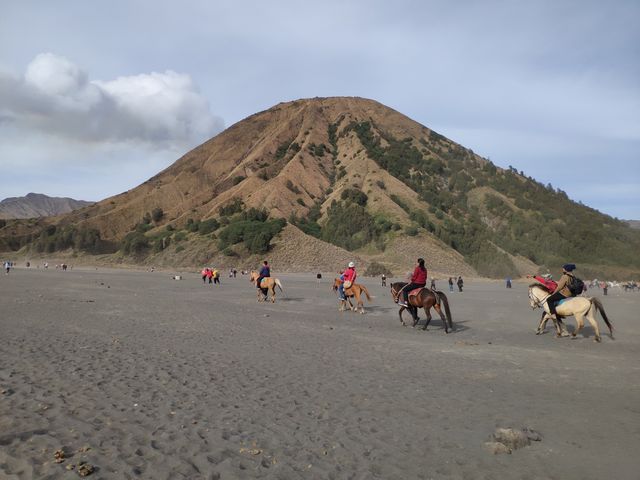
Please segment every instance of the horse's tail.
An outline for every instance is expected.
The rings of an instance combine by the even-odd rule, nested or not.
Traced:
[[[368,301],[371,301],[371,297],[368,291],[365,286],[361,285],[360,287],[361,289],[365,294]]]
[[[451,313],[447,297],[446,296],[442,291],[436,291],[436,296],[444,306],[446,318],[449,325],[449,328],[453,330],[452,316]]]
[[[599,299],[598,299],[594,297],[590,299],[591,303],[595,307],[596,311],[599,311],[601,315],[609,329],[611,338],[613,339],[613,327],[606,314],[602,304]]]
[[[281,292],[283,292],[283,290],[280,280],[276,278],[274,281],[276,285],[277,285]]]

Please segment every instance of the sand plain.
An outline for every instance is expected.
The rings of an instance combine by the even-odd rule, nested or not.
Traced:
[[[77,473],[67,468],[84,460],[96,467],[90,478],[113,479],[496,479],[637,479],[640,475],[640,294],[612,290],[602,301],[616,329],[615,341],[605,334],[601,344],[594,343],[590,326],[577,339],[556,339],[548,326],[546,335],[533,334],[540,314],[529,309],[525,282],[507,291],[501,282],[468,281],[464,293],[448,293],[457,331],[447,336],[436,318],[427,332],[400,326],[387,289],[380,287],[377,279],[362,279],[375,297],[364,315],[337,312],[337,300],[329,288],[330,273],[318,286],[314,274],[282,274],[286,294],[275,304],[258,304],[246,277],[222,278],[222,286],[203,285],[198,273],[184,273],[182,281],[172,280],[170,273],[78,268],[71,271],[18,269],[0,277],[0,477],[4,479],[77,479]],[[543,439],[510,454],[492,455],[483,446],[497,427],[529,427],[541,433]],[[54,451],[64,450],[65,462],[54,463]]]

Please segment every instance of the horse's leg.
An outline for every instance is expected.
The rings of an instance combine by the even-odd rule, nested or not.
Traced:
[[[271,288],[271,302],[274,303],[275,303],[276,292],[275,289],[275,282],[274,284]]]
[[[402,314],[402,313],[405,309],[405,307],[401,306],[399,311],[399,315],[400,321],[403,326],[406,326],[406,324],[403,319]]]
[[[445,329],[445,333],[449,333],[448,326],[446,318],[443,313],[441,306],[436,303],[434,307],[436,311],[439,315],[443,323]]]
[[[542,314],[539,324],[536,330],[536,335],[538,335],[542,334],[546,326],[547,321],[546,316],[546,312],[543,311]]]
[[[576,320],[576,324],[577,324],[576,328],[572,334],[572,337],[576,337],[577,335],[582,329],[584,325],[584,321],[582,312],[579,312],[574,315]]]
[[[418,308],[412,305],[410,307],[410,311],[413,317],[413,322],[412,327],[416,328],[415,327],[417,324],[419,320],[418,313]]]
[[[601,341],[601,337],[598,324],[595,317],[594,313],[594,309],[591,305],[589,309],[587,312],[586,316],[589,322],[593,328],[595,332],[595,336],[594,341],[599,342]]]
[[[565,324],[562,317],[558,317],[557,320],[556,326],[558,333],[559,337],[566,337],[570,336],[570,333],[569,333]]]
[[[423,330],[427,330],[428,326],[430,323],[432,319],[430,312],[430,310],[431,306],[427,305],[423,306],[426,316],[426,322],[424,326],[423,325]],[[445,324],[445,328],[447,328],[446,326],[446,322]]]

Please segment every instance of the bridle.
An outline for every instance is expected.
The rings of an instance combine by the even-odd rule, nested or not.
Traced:
[[[547,294],[544,298],[540,299],[534,295],[533,294],[533,288],[538,288],[542,290],[541,288],[536,286],[531,286],[533,287],[529,287],[528,295],[533,304],[532,309],[540,308],[544,308],[543,305],[546,300],[551,296],[551,294]]]

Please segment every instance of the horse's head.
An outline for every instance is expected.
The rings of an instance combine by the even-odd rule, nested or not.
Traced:
[[[250,284],[251,283],[255,283],[255,282],[258,278],[259,277],[258,272],[254,271],[251,271],[249,277]]]
[[[530,301],[530,305],[532,309],[541,308],[543,302],[545,298],[549,296],[549,292],[542,286],[540,284],[534,283],[529,286],[528,294]]]
[[[401,291],[403,287],[408,284],[402,282],[391,283],[390,288],[391,294],[394,301],[397,301]]]
[[[332,290],[334,291],[338,290],[338,289],[343,282],[343,281],[338,278],[334,278],[334,281],[332,285]]]

